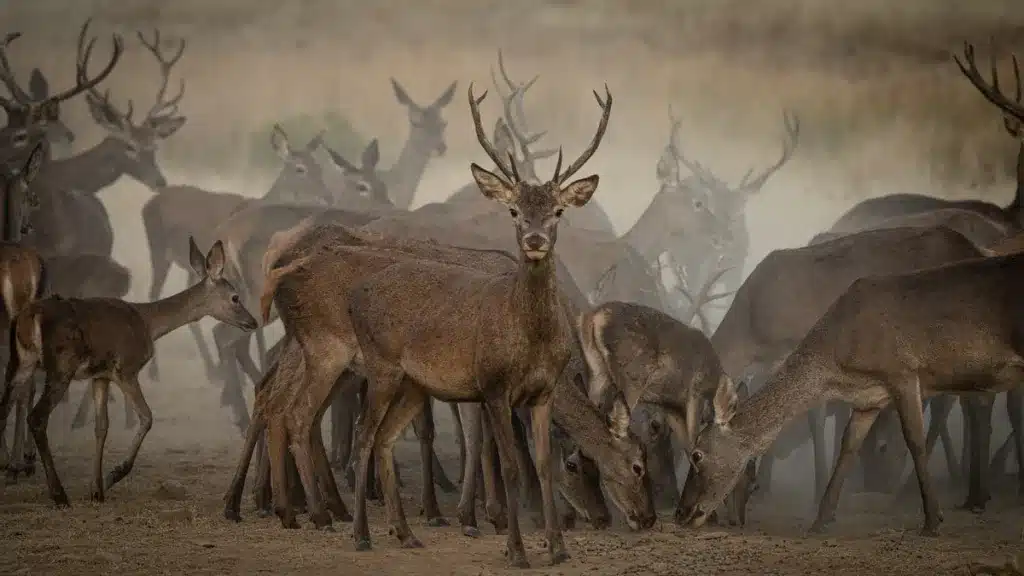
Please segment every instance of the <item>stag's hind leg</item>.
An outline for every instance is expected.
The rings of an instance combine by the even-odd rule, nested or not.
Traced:
[[[72,379],[73,371],[69,371],[59,378],[48,377],[45,389],[39,400],[28,415],[28,425],[38,449],[40,460],[44,468],[49,494],[58,507],[68,507],[70,504],[65,490],[56,471],[48,439],[47,426],[50,415],[57,404],[67,391]]]
[[[27,422],[26,403],[30,401],[32,380],[36,367],[37,357],[33,352],[24,350],[15,358],[11,358],[8,362],[5,374],[5,383],[0,403],[0,436],[6,436],[6,424],[13,404],[15,409],[14,436],[6,464],[6,480],[8,484],[16,484],[18,475],[25,470],[24,451],[24,435]]]
[[[91,383],[91,391],[95,408],[95,450],[91,498],[94,502],[103,502],[105,498],[103,474],[103,454],[109,425],[107,400],[110,381],[103,378],[95,378]]]
[[[961,507],[976,513],[982,513],[990,497],[989,474],[989,460],[991,436],[991,421],[995,396],[988,394],[982,394],[962,398],[961,402],[964,406],[970,428],[970,460],[968,490],[968,496]]]
[[[421,388],[414,386],[410,381],[399,393],[388,409],[376,435],[375,449],[377,456],[379,473],[384,494],[385,508],[391,531],[399,540],[403,548],[422,548],[423,544],[412,532],[407,522],[402,505],[394,464],[394,445],[399,439],[402,433],[415,418],[426,409],[430,399]],[[424,468],[430,466],[429,452],[424,459]],[[425,491],[433,489],[432,483]],[[427,468],[425,475],[431,473]]]

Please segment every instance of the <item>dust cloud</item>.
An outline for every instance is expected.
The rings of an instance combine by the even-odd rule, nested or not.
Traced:
[[[951,59],[965,40],[979,43],[979,60],[988,58],[990,37],[999,55],[1024,48],[1024,6],[1018,0],[829,2],[825,0],[696,0],[625,2],[618,0],[430,0],[379,2],[348,0],[175,0],[16,0],[0,6],[0,27],[23,35],[9,53],[20,79],[38,65],[58,90],[74,79],[74,45],[81,22],[92,15],[98,61],[107,57],[112,32],[125,36],[126,54],[105,85],[115,103],[147,109],[157,88],[157,67],[134,35],[158,27],[167,41],[187,39],[185,55],[173,74],[188,86],[180,108],[188,124],[162,145],[158,156],[169,181],[260,197],[273,177],[250,166],[252,134],[285,117],[341,113],[362,136],[380,138],[383,167],[394,161],[408,133],[408,115],[396,101],[388,78],[398,79],[417,103],[429,103],[455,79],[457,96],[446,110],[448,152],[430,163],[413,205],[442,200],[469,181],[468,163],[485,158],[476,142],[466,104],[466,87],[492,88],[490,72],[500,48],[510,71],[519,81],[540,75],[526,102],[531,126],[547,130],[544,147],[563,145],[569,157],[587,145],[600,115],[591,93],[608,85],[616,101],[606,139],[588,168],[603,177],[596,197],[620,232],[628,229],[657,190],[655,166],[669,135],[669,106],[682,121],[680,148],[729,183],[776,160],[781,145],[783,109],[798,114],[803,132],[795,156],[747,207],[753,243],[747,270],[772,249],[800,245],[859,199],[897,191],[1009,201],[1017,146],[1002,128],[1001,118],[962,77]],[[218,388],[207,384],[191,335],[183,329],[158,344],[165,381],[144,384],[157,420],[142,455],[199,449],[232,459],[240,441],[225,412],[217,408]],[[114,257],[133,271],[132,299],[146,298],[151,268],[139,211],[154,192],[124,178],[101,194],[116,229]],[[80,98],[63,106],[63,117],[77,135],[76,151],[91,146],[103,137]],[[57,425],[54,439],[90,457],[92,437]],[[116,432],[120,410],[114,409],[110,444],[118,454],[128,446],[130,434]],[[809,458],[782,474],[806,483],[811,471]],[[494,95],[484,105],[485,125],[500,112]],[[184,287],[185,275],[173,271],[164,293]],[[538,171],[553,170],[553,161],[545,161]],[[76,402],[83,386],[71,388]],[[87,473],[69,483],[85,484]]]

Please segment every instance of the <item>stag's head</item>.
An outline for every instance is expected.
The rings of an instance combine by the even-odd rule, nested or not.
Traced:
[[[407,108],[410,125],[410,139],[423,149],[428,150],[438,156],[443,156],[447,150],[445,135],[447,123],[442,116],[443,109],[451,102],[458,82],[454,80],[435,101],[426,106],[421,106],[412,100],[406,91],[396,79],[390,78],[395,96],[399,103]]]
[[[186,118],[178,114],[178,105],[184,95],[185,89],[184,79],[180,82],[179,89],[175,96],[167,98],[170,71],[182,56],[187,42],[182,39],[175,50],[165,53],[161,47],[161,36],[159,30],[155,30],[152,42],[147,40],[141,32],[136,33],[140,42],[157,60],[160,68],[161,82],[153,105],[139,122],[135,123],[133,103],[129,101],[125,110],[120,110],[110,101],[109,92],[101,93],[93,88],[88,91],[87,100],[93,120],[108,132],[108,141],[117,148],[116,162],[121,162],[125,173],[150,188],[159,189],[167,185],[166,179],[157,163],[156,153],[161,143],[180,129],[186,123]],[[92,41],[86,49],[84,41],[89,21],[83,26],[79,41],[79,54],[84,49],[86,56],[92,47]],[[80,67],[79,74],[84,73]]]
[[[561,149],[553,177],[545,183],[532,183],[521,178],[513,155],[502,158],[493,144],[489,142],[483,128],[479,106],[486,96],[486,91],[478,98],[474,97],[471,84],[468,94],[471,112],[478,140],[487,154],[495,163],[500,174],[495,174],[473,163],[470,168],[482,195],[505,205],[514,221],[520,250],[527,260],[537,262],[546,260],[553,250],[557,236],[557,226],[565,208],[585,206],[597,189],[599,176],[593,175],[565,184],[595,153],[604,135],[610,115],[612,98],[607,88],[605,101],[594,91],[595,98],[603,112],[596,134],[584,153],[563,172]]]
[[[385,205],[391,204],[386,183],[382,179],[377,170],[380,158],[378,141],[375,137],[366,147],[362,153],[359,166],[349,161],[337,151],[323,143],[322,146],[338,169],[345,175],[343,197],[353,192],[361,199]],[[345,197],[340,200],[345,203]]]
[[[79,39],[79,47],[76,65],[77,70],[76,85],[52,95],[47,80],[39,69],[33,69],[27,89],[22,87],[17,81],[7,55],[7,47],[21,35],[17,33],[8,34],[0,44],[0,80],[8,90],[9,97],[0,97],[0,105],[6,112],[7,124],[1,132],[0,145],[8,149],[28,151],[41,139],[46,138],[51,144],[70,144],[74,139],[74,135],[60,117],[60,104],[82,93],[92,89],[107,78],[120,58],[124,44],[119,36],[113,35],[113,50],[110,62],[95,76],[89,79],[87,71],[89,58],[96,39],[91,40],[87,48],[82,46],[87,20]]]
[[[727,378],[722,378],[713,400],[713,419],[698,435],[690,457],[691,466],[682,493],[676,519],[679,524],[694,527],[702,526],[742,479],[753,483],[753,460],[755,456],[755,446],[752,439],[734,430],[731,424],[737,409],[738,398],[733,382]],[[742,498],[742,506],[746,505],[746,497]],[[749,489],[740,491],[749,494]]]
[[[220,240],[216,241],[205,256],[204,256],[190,235],[190,265],[199,278],[198,298],[196,300],[197,311],[203,316],[211,316],[217,320],[244,330],[255,330],[258,326],[257,320],[246,309],[238,292],[232,283],[226,278],[225,271],[226,259],[223,244]]]

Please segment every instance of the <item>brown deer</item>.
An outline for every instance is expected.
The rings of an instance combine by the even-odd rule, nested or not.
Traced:
[[[902,273],[982,256],[981,249],[960,234],[942,226],[928,228],[898,228],[870,230],[805,247],[772,251],[762,260],[745,280],[711,339],[725,371],[735,382],[774,365],[790,353],[835,300],[858,278],[875,275]],[[816,496],[821,496],[826,488],[828,462],[825,451],[824,427],[825,411],[814,409],[806,413],[814,452]],[[759,485],[763,491],[769,489],[771,457],[761,464]],[[773,453],[782,457],[793,446],[787,443],[773,448]],[[797,435],[800,444],[807,436]]]
[[[942,517],[927,469],[922,399],[941,394],[997,393],[1018,387],[1024,375],[1024,352],[1018,337],[1024,312],[1018,295],[1024,287],[1024,254],[970,260],[904,274],[865,277],[855,281],[822,316],[761,390],[738,407],[735,389],[725,384],[716,394],[714,422],[698,435],[690,472],[681,498],[685,509],[680,522],[699,527],[730,488],[749,459],[765,452],[785,425],[795,417],[830,400],[849,403],[854,411],[845,431],[839,457],[811,530],[820,531],[833,521],[842,483],[862,442],[881,410],[892,404],[897,411],[912,458],[922,496],[925,519],[922,534],[936,536]]]
[[[154,341],[182,325],[210,316],[249,329],[256,328],[256,322],[243,306],[234,287],[222,276],[225,263],[222,244],[216,242],[205,257],[191,239],[193,266],[200,275],[200,282],[177,294],[162,300],[146,303],[130,303],[115,299],[70,299],[51,297],[32,303],[17,316],[11,326],[12,359],[8,364],[0,407],[0,430],[8,412],[12,396],[23,394],[29,379],[41,364],[46,374],[45,390],[28,416],[28,423],[45,469],[49,494],[58,506],[67,507],[69,501],[55,469],[47,434],[49,416],[56,404],[64,395],[73,379],[91,379],[96,409],[96,434],[97,450],[92,479],[92,500],[103,501],[105,492],[129,473],[152,423],[152,414],[138,383],[138,373],[152,355]],[[139,415],[140,424],[127,458],[103,477],[102,456],[108,425],[106,412],[110,382],[117,385]]]
[[[484,133],[477,100],[469,89],[470,106],[479,142],[504,175],[500,177],[474,164],[470,167],[482,193],[507,207],[515,225],[521,261],[515,273],[490,274],[429,262],[400,263],[358,283],[349,292],[349,312],[370,384],[357,446],[361,469],[357,475],[354,536],[359,550],[371,547],[365,511],[365,475],[372,450],[376,450],[389,518],[403,546],[422,547],[405,522],[390,456],[397,437],[432,395],[449,400],[483,402],[498,443],[509,514],[508,561],[517,568],[528,565],[518,526],[518,478],[510,409],[522,403],[533,407],[533,433],[550,559],[556,564],[568,558],[555,513],[550,456],[550,429],[553,387],[570,358],[574,330],[557,287],[553,254],[559,217],[566,207],[586,205],[597,188],[597,175],[565,184],[595,152],[607,126],[612,100],[607,90],[605,102],[594,92],[603,113],[595,138],[580,158],[562,172],[560,160],[550,181],[539,185],[521,181],[514,165],[499,158]],[[630,510],[631,525],[653,525],[654,517],[641,510]],[[639,450],[631,472],[636,480],[645,480],[643,454]],[[423,304],[414,312],[410,306],[414,299]],[[475,334],[470,340],[454,335]]]

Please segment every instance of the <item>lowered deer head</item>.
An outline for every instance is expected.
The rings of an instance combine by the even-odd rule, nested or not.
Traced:
[[[183,79],[176,95],[168,99],[167,91],[171,69],[182,57],[187,42],[182,39],[173,53],[166,53],[161,50],[161,35],[159,30],[154,30],[153,40],[149,42],[141,32],[136,33],[140,42],[156,58],[160,68],[161,82],[153,105],[138,124],[133,119],[133,103],[129,101],[126,110],[121,111],[110,101],[109,92],[102,93],[91,87],[88,92],[87,101],[92,118],[109,133],[104,144],[111,149],[111,159],[120,165],[122,171],[150,188],[159,189],[167,186],[167,181],[156,161],[156,153],[162,141],[174,134],[185,124],[186,118],[178,114],[178,105],[185,93],[185,84]],[[87,21],[80,34],[79,47],[81,51],[89,21]]]
[[[322,146],[333,162],[346,176],[345,188],[343,196],[347,195],[354,191],[361,199],[384,205],[392,205],[388,192],[388,187],[377,172],[377,167],[380,159],[378,139],[374,138],[369,143],[362,153],[359,166],[349,161],[336,151],[322,142]],[[343,206],[346,200],[342,198]]]
[[[107,78],[120,58],[124,44],[119,36],[113,35],[113,51],[110,61],[95,77],[89,79],[87,73],[88,61],[95,39],[91,40],[88,47],[83,46],[87,21],[79,38],[77,67],[78,71],[76,84],[72,87],[51,95],[49,83],[38,69],[33,69],[27,90],[17,82],[5,50],[12,42],[20,37],[19,33],[8,34],[0,44],[0,80],[8,90],[10,97],[0,97],[0,105],[6,112],[7,124],[0,132],[0,147],[29,151],[39,139],[44,138],[55,144],[73,142],[75,136],[60,118],[60,104],[96,86]]]

